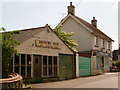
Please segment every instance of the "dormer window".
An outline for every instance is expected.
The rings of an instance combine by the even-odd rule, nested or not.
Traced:
[[[98,46],[98,37],[96,35],[94,39],[95,46]]]
[[[104,39],[101,39],[101,47],[104,48],[105,44],[105,43]]]

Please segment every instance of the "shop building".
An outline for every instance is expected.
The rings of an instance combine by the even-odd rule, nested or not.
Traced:
[[[66,79],[75,78],[75,63],[74,54],[71,50],[71,49],[67,47],[67,45],[63,43],[63,42],[53,31],[46,23],[46,26],[42,27],[26,29],[22,30],[19,31],[21,32],[17,35],[15,35],[12,37],[22,43],[20,45],[13,47],[18,51],[18,55],[14,54],[13,57],[13,71],[16,72],[21,75],[25,78],[42,78],[57,77],[61,79]]]
[[[75,8],[73,4],[72,6],[72,2],[70,2],[70,6],[68,6],[68,15],[64,18],[61,21],[57,26],[63,25],[62,26],[61,31],[69,32],[73,32],[76,34],[71,37],[71,38],[76,41],[77,41],[78,45],[79,45],[77,49],[79,53],[78,54],[78,67],[76,67],[76,74],[77,77],[81,76],[85,76],[99,74],[106,72],[108,72],[112,61],[112,44],[114,40],[113,40],[108,36],[100,30],[98,29],[97,25],[97,21],[94,16],[93,19],[92,18],[91,23],[88,22],[75,15]]]

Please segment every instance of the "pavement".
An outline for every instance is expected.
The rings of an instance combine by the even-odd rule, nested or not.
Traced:
[[[44,83],[32,84],[32,87],[35,88],[118,88],[118,74],[119,76],[118,72],[114,73],[106,73],[101,75],[86,77],[82,77],[74,79],[61,81],[54,82]]]

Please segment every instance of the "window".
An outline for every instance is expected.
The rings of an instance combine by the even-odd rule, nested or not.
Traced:
[[[58,75],[58,57],[56,56],[43,56],[43,68],[42,66],[43,70],[42,68],[43,72],[43,76],[48,77],[54,77]]]
[[[15,54],[13,58],[14,58],[14,69],[16,73],[20,74],[24,77],[31,77],[31,55],[22,54],[18,55]]]
[[[27,65],[31,65],[31,55],[27,55]]]
[[[19,65],[19,55],[16,55],[15,53],[15,64],[18,65]]]
[[[108,40],[107,45],[107,49],[110,49],[110,42]]]
[[[47,71],[48,73],[47,66],[47,56],[43,56],[43,76],[47,76]]]
[[[57,76],[57,68],[58,70],[57,63],[58,65],[57,57],[54,57],[54,61],[53,59],[54,63],[54,76]]]
[[[96,35],[94,39],[95,46],[98,46],[98,37]]]
[[[104,39],[101,39],[101,47],[104,47],[105,45],[105,43]]]
[[[15,72],[19,74],[19,66],[15,66]]]
[[[21,74],[24,78],[25,76],[25,66],[21,66]]]
[[[24,65],[25,65],[25,54],[21,54],[21,64]]]
[[[36,64],[38,64],[38,58],[34,59],[36,60]]]

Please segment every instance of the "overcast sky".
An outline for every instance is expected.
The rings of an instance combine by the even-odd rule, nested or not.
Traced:
[[[75,6],[75,15],[91,23],[93,16],[95,16],[98,21],[97,24],[98,28],[114,40],[116,41],[113,44],[113,50],[116,49],[118,49],[118,5],[118,1],[114,0],[99,0],[99,2],[96,0],[56,0],[49,0],[49,3],[48,0],[29,0],[29,2],[26,0],[9,0],[9,3],[8,0],[1,0],[0,7],[0,22],[1,20],[0,25],[4,27],[8,30],[16,30],[29,28],[45,26],[45,24],[49,24],[53,29],[67,14],[67,6],[68,6],[70,1],[72,1],[74,6]]]

